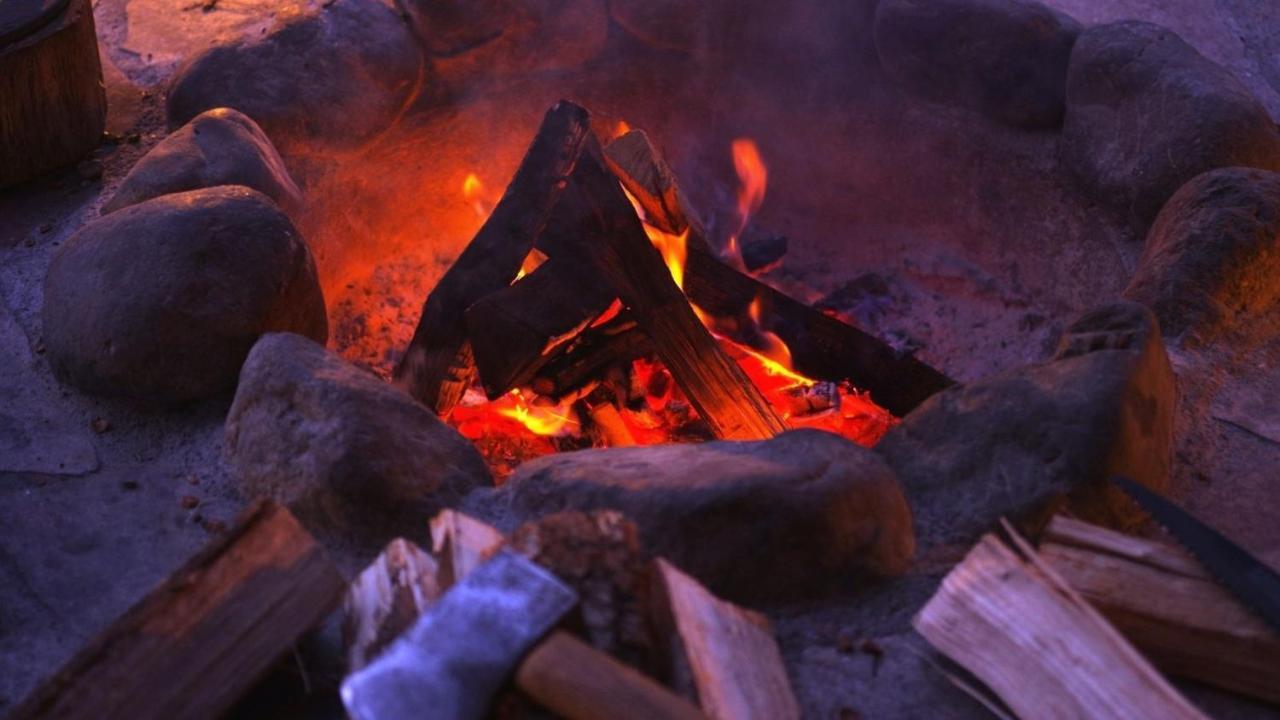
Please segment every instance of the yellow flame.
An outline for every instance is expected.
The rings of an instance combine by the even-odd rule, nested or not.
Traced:
[[[689,233],[688,229],[679,235],[673,235],[662,231],[645,223],[644,228],[650,240],[662,255],[676,285],[683,290],[684,270],[687,258],[687,241]]]
[[[518,388],[508,393],[513,403],[496,409],[499,415],[515,420],[537,435],[546,436],[558,435],[569,425],[577,425],[571,414],[569,403],[550,407],[541,407],[530,404]]]
[[[493,208],[492,204],[486,198],[485,188],[483,184],[475,173],[468,173],[462,184],[462,191],[465,201],[469,203],[480,219],[487,219]]]
[[[533,248],[525,258],[516,276],[512,282],[518,281],[533,271],[547,260],[547,256],[537,248]]]
[[[748,313],[765,345],[761,349],[746,348],[748,352],[757,357],[767,372],[772,375],[785,377],[798,383],[808,385],[815,384],[813,380],[797,373],[792,368],[792,357],[789,347],[779,336],[763,327],[762,322],[762,306],[761,297],[757,296],[749,306]]]

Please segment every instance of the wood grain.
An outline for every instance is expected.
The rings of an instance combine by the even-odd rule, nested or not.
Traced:
[[[392,541],[387,547],[351,584],[344,599],[343,639],[347,652],[347,672],[353,673],[369,664],[393,641],[413,624],[421,613],[443,593],[438,581],[439,568],[435,560],[417,545],[401,537]]]
[[[453,510],[443,510],[430,522],[434,556],[438,564],[438,586],[446,590],[501,548],[505,543],[505,536],[495,528],[475,518]]]
[[[659,596],[664,615],[658,623],[666,627],[673,643],[672,652],[679,654],[676,662],[687,667],[703,712],[717,720],[787,720],[800,717],[799,706],[793,694],[779,650],[767,620],[761,615],[716,598],[696,581],[665,560],[655,560]]]
[[[932,645],[982,680],[1020,718],[1204,718],[1109,623],[1031,552],[1020,556],[993,535],[986,535],[945,579],[935,595],[916,617],[913,625]]]
[[[99,144],[105,126],[106,99],[92,9],[89,0],[70,0],[65,9],[38,29],[11,28],[0,45],[0,159],[0,188],[9,187],[78,160]]]
[[[1164,671],[1273,703],[1280,703],[1280,637],[1209,576],[1196,561],[1176,547],[1126,535],[1068,518],[1055,517],[1046,531],[1040,551],[1041,558],[1114,624],[1123,635]]]
[[[341,595],[346,584],[318,545],[285,508],[265,502],[252,508],[226,536],[214,542],[118,619],[12,713],[12,718],[127,718],[131,720],[217,718],[239,698],[308,630],[325,617]]]

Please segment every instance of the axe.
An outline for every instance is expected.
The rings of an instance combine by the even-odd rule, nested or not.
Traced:
[[[699,709],[638,672],[555,627],[578,602],[577,593],[544,568],[507,549],[500,551],[465,577],[427,611],[373,663],[345,679],[340,692],[348,712],[356,720],[479,720],[487,716],[493,698],[513,675],[516,685],[540,704],[571,720],[603,718],[645,718],[706,719]]]

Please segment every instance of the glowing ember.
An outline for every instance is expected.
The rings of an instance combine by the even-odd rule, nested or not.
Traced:
[[[513,399],[512,404],[500,404],[494,408],[499,415],[515,420],[536,435],[551,436],[562,434],[571,426],[576,430],[578,422],[572,418],[570,403],[563,403],[551,406],[540,406],[529,403],[519,389],[514,389],[506,396]]]

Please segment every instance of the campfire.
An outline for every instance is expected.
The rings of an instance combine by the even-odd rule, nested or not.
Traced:
[[[594,135],[587,110],[566,101],[551,109],[502,199],[490,208],[478,177],[468,174],[461,192],[485,219],[483,227],[427,299],[417,331],[395,374],[397,381],[477,444],[500,476],[526,459],[558,450],[714,439],[767,439],[787,429],[807,427],[831,431],[866,446],[874,445],[897,421],[877,400],[902,412],[949,382],[914,359],[896,357],[889,348],[835,317],[813,310],[747,274],[737,239],[764,198],[768,171],[753,141],[735,140],[731,151],[740,182],[737,227],[715,249],[669,167],[644,132],[622,123],[607,145]],[[871,393],[856,384],[869,356],[879,388]]]

